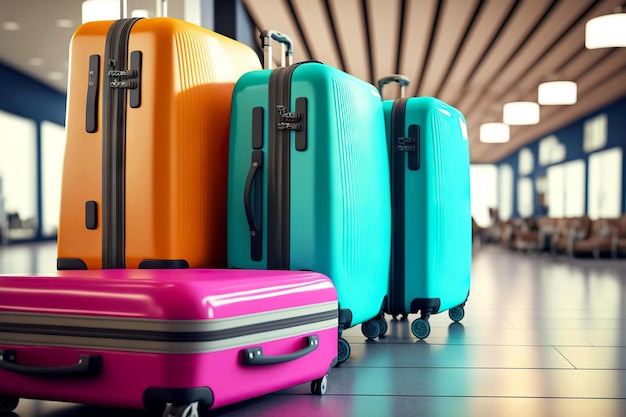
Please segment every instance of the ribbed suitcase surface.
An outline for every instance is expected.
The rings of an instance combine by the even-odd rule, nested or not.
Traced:
[[[319,382],[337,361],[337,296],[332,282],[325,276],[311,272],[220,270],[115,270],[103,271],[61,271],[55,275],[24,276],[0,276],[0,396],[34,398],[133,408],[163,406],[167,403],[197,404],[202,408],[220,406],[310,381]]]
[[[187,22],[171,18],[155,18],[86,23],[77,30],[71,41],[67,120],[67,138],[63,174],[58,259],[58,269],[162,267],[224,267],[226,263],[226,186],[229,118],[232,92],[236,81],[244,72],[261,68],[257,55],[243,44]]]
[[[469,294],[471,265],[471,216],[469,180],[469,150],[464,116],[458,110],[435,98],[419,97],[385,102],[384,106],[387,126],[392,175],[392,199],[394,223],[392,250],[392,263],[387,311],[394,316],[420,312],[427,321],[429,314],[442,312],[454,307],[463,306]]]
[[[254,71],[243,76],[235,88],[231,126],[229,174],[228,265],[232,267],[304,270],[313,270],[329,276],[337,288],[341,313],[340,326],[349,327],[373,318],[380,312],[387,285],[391,229],[390,218],[389,176],[381,98],[374,87],[334,68],[318,63],[303,63],[272,71]],[[290,88],[290,100],[287,106],[272,101],[272,84],[282,79],[281,88]],[[277,123],[287,123],[275,133],[270,132]]]

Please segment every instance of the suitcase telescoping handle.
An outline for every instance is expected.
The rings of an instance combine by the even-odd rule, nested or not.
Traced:
[[[409,78],[403,75],[398,74],[394,74],[389,76],[384,77],[378,80],[378,87],[381,94],[384,86],[389,83],[396,82],[400,84],[401,90],[401,98],[405,98],[405,91],[406,87],[410,84]]]
[[[98,374],[102,373],[102,357],[99,355],[81,354],[77,363],[73,365],[53,367],[47,366],[37,366],[21,364],[17,362],[17,352],[14,350],[0,350],[0,369],[19,374],[32,376],[51,377],[84,376]]]
[[[156,7],[155,9],[157,17],[166,17],[168,13],[167,0],[156,0]],[[124,19],[128,17],[128,0],[120,0],[120,19]]]
[[[292,65],[293,61],[293,48],[291,39],[286,35],[273,30],[265,30],[260,35],[264,52],[264,65],[265,69],[272,69],[272,64],[273,60],[272,55],[272,47],[271,43],[273,39],[281,44],[281,66]]]
[[[243,354],[242,362],[244,366],[263,365],[277,364],[292,361],[302,357],[316,350],[319,345],[319,337],[316,335],[311,335],[306,338],[307,346],[300,350],[289,354],[272,356],[264,356],[263,353],[262,346],[244,349]]]

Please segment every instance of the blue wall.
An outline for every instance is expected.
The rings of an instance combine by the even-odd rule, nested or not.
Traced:
[[[532,178],[535,189],[534,200],[535,207],[533,216],[540,216],[544,214],[537,200],[536,179],[546,175],[546,170],[550,165],[540,167],[538,159],[540,139],[554,134],[558,139],[566,148],[566,157],[561,163],[583,158],[587,167],[589,154],[584,151],[583,147],[584,125],[585,121],[601,114],[606,114],[608,119],[607,143],[604,149],[620,147],[625,155],[626,139],[626,96],[609,105],[592,113],[569,125],[548,134],[524,147],[532,152],[534,160],[534,171],[526,177]],[[501,161],[497,165],[507,164],[512,167],[514,174],[513,209],[513,217],[520,217],[517,206],[517,181],[519,177],[518,172],[519,151],[517,151]],[[622,185],[622,196],[626,195],[626,164],[623,160]],[[622,212],[626,211],[622,197]]]
[[[42,219],[41,159],[41,122],[45,120],[64,126],[65,122],[66,98],[65,94],[61,93],[18,72],[0,62],[0,110],[34,120],[37,124],[37,137],[36,142],[38,151],[37,156],[37,219]],[[41,233],[41,221],[39,221],[35,239],[39,240],[43,239]],[[0,132],[1,135],[7,135],[11,132]]]

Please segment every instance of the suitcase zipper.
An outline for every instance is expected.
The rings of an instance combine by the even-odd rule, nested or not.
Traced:
[[[102,268],[125,268],[125,179],[126,106],[127,102],[126,88],[121,88],[113,78],[118,78],[118,72],[127,69],[128,53],[128,44],[131,28],[140,18],[116,20],[111,26],[107,34],[105,49],[103,101],[102,175],[102,217],[103,221],[102,242]]]
[[[389,154],[391,170],[391,185],[393,221],[392,258],[389,291],[389,313],[394,316],[407,313],[405,306],[405,169],[404,164],[406,140],[404,132],[407,98],[402,98],[394,101],[391,114],[392,123],[391,136],[389,143]]]
[[[276,69],[270,75],[268,108],[269,106],[268,123],[268,172],[267,265],[267,269],[289,269],[290,265],[290,139],[292,130],[301,130],[303,126],[295,123],[305,116],[289,112],[291,100],[291,81],[293,73],[299,64],[295,64],[290,66]],[[298,146],[298,151],[303,147]]]

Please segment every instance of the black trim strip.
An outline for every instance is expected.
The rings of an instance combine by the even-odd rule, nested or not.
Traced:
[[[307,124],[308,112],[308,101],[306,97],[298,97],[295,102],[296,112],[301,117],[299,121],[300,129],[295,131],[295,147],[297,151],[306,151],[308,144],[308,128]]]
[[[290,263],[290,138],[290,129],[278,129],[281,112],[290,112],[291,94],[291,79],[293,73],[299,64],[295,64],[290,66],[276,69],[270,74],[269,86],[268,111],[268,198],[267,231],[267,269],[289,269]]]
[[[189,263],[185,260],[173,260],[151,259],[144,259],[138,264],[138,269],[189,269]]]
[[[392,245],[392,258],[389,291],[389,314],[396,315],[406,313],[404,304],[405,290],[405,168],[404,161],[406,152],[398,149],[401,141],[405,141],[405,117],[408,98],[402,98],[394,101],[391,114],[391,136],[389,140],[389,153],[391,173],[392,217],[392,228],[393,232]]]
[[[88,83],[86,105],[86,124],[85,128],[88,133],[93,133],[97,131],[98,127],[98,115],[99,85],[100,63],[100,55],[91,55],[89,58],[89,64]]]
[[[105,73],[103,77],[103,95],[102,182],[102,221],[103,225],[102,242],[102,269],[119,268],[125,268],[125,166],[126,114],[127,96],[125,88],[110,88],[114,77],[108,71],[125,70],[127,66],[128,54],[128,42],[132,27],[140,18],[133,19],[124,19],[113,22],[107,34],[105,49]]]
[[[98,206],[96,201],[90,200],[85,203],[85,227],[90,230],[96,230],[98,225],[97,219],[98,221],[98,209],[97,211]]]
[[[81,259],[77,258],[57,258],[57,270],[86,270],[88,269],[85,262]]]
[[[419,170],[420,166],[420,126],[413,124],[408,126],[408,135],[410,140],[414,141],[415,146],[413,151],[408,152],[408,166],[409,170]]]
[[[120,340],[176,343],[207,342],[217,341],[284,329],[331,320],[337,318],[337,309],[289,318],[280,319],[268,322],[251,324],[229,329],[195,332],[145,331],[134,329],[99,329],[83,327],[29,324],[16,324],[0,323],[0,333],[5,333],[56,336],[68,337],[101,338]]]
[[[264,122],[264,107],[254,107],[252,114],[252,149],[259,150],[263,148]]]
[[[142,51],[132,51],[130,55],[130,69],[135,73],[134,80],[136,84],[130,88],[129,99],[131,108],[136,108],[140,107],[141,103],[141,92],[142,60]]]

